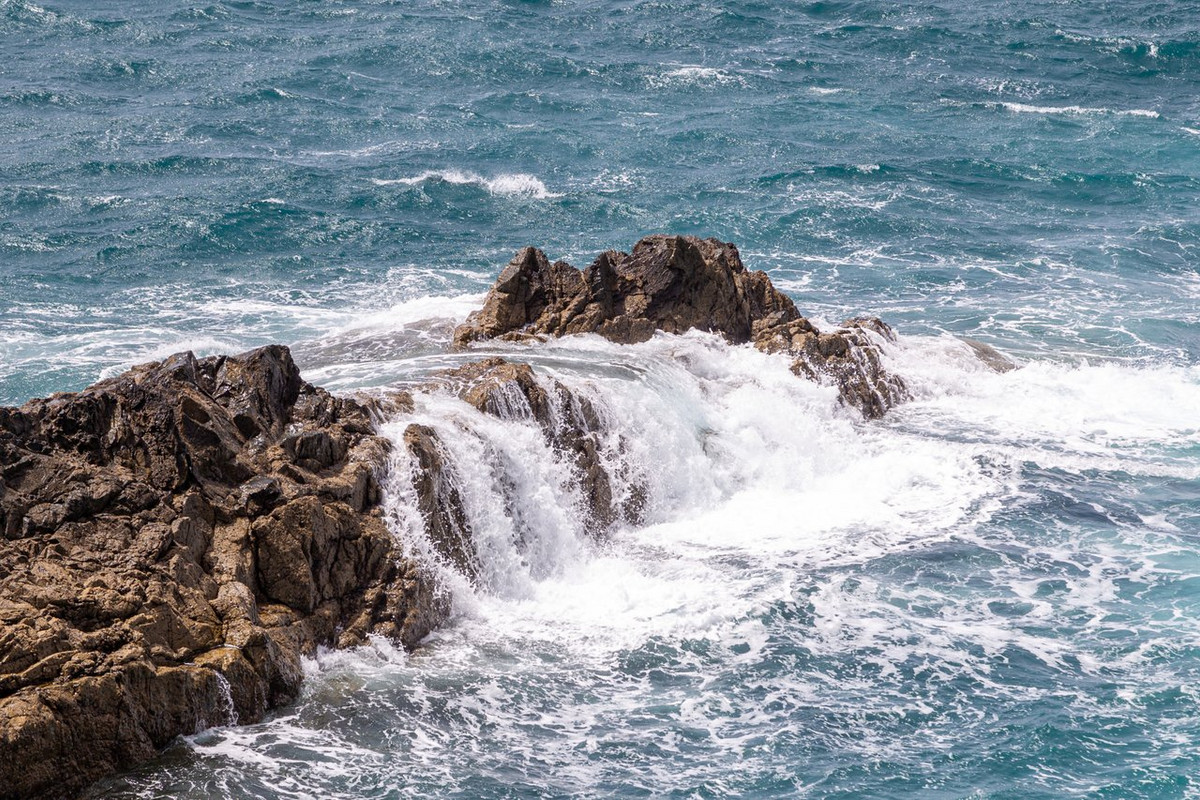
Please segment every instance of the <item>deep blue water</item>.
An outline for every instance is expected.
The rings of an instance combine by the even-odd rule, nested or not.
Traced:
[[[468,591],[456,622],[411,659],[390,651],[321,657],[302,702],[267,725],[213,731],[174,747],[161,764],[103,788],[102,796],[449,796],[1190,797],[1200,794],[1200,5],[1193,2],[796,3],[718,2],[78,2],[0,2],[0,404],[82,387],[133,364],[184,349],[213,354],[279,341],[292,345],[308,378],[341,390],[402,383],[444,361],[448,330],[518,247],[533,243],[578,265],[654,231],[724,238],[821,320],[878,313],[903,335],[894,362],[919,390],[916,402],[874,427],[849,420],[823,395],[779,383],[768,359],[695,341],[680,345],[703,370],[680,373],[662,343],[623,352],[585,341],[531,354],[590,391],[620,420],[650,408],[660,421],[639,434],[669,458],[651,525],[596,551],[574,540],[571,516],[544,522],[556,549],[521,579]],[[947,335],[973,336],[1009,352],[1024,368],[1003,377],[977,372]],[[514,447],[514,464],[541,459],[511,430],[477,428],[476,438]],[[633,388],[592,364],[596,358],[661,377]],[[588,612],[570,587],[626,592]],[[449,425],[460,411],[431,399],[420,413]],[[721,445],[691,452],[700,430]],[[528,486],[557,486],[550,470]]]

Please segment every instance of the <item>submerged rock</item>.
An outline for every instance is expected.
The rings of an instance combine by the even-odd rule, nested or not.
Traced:
[[[734,245],[713,239],[659,235],[641,239],[630,253],[607,251],[582,272],[562,261],[551,263],[542,251],[529,246],[518,253],[500,275],[481,307],[454,331],[454,345],[462,347],[481,339],[517,340],[591,332],[620,344],[647,341],[656,331],[679,334],[694,328],[720,334],[732,344],[752,343],[767,352],[784,352],[794,357],[792,371],[807,378],[828,381],[838,387],[841,399],[874,419],[910,396],[902,378],[887,372],[880,357],[880,340],[895,338],[888,326],[876,319],[852,319],[836,331],[822,333],[799,313],[791,299],[774,288],[765,272],[746,270]]]
[[[977,340],[961,336],[961,341],[965,343],[979,360],[994,371],[1000,373],[1008,372],[1017,368],[1017,364],[998,350],[990,345]]]
[[[295,698],[302,678],[300,658],[320,645],[351,646],[373,633],[412,645],[441,620],[445,610],[427,574],[397,551],[379,508],[380,490],[374,474],[391,445],[373,433],[372,410],[354,399],[338,398],[302,381],[287,349],[275,345],[233,357],[195,358],[189,353],[141,367],[85,390],[0,410],[0,785],[1,797],[71,797],[93,779],[148,759],[173,738],[216,724],[257,721],[266,710]]]

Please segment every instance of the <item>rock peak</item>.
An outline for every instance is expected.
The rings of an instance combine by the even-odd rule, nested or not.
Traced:
[[[481,307],[454,331],[454,344],[460,348],[482,339],[522,340],[593,332],[619,344],[647,341],[656,331],[678,334],[694,329],[717,333],[734,345],[752,342],[763,351],[788,353],[794,357],[792,369],[798,375],[835,384],[843,401],[876,418],[909,396],[903,381],[883,368],[880,343],[895,337],[888,326],[875,318],[855,318],[834,331],[822,333],[799,313],[793,301],[774,287],[765,272],[747,270],[735,245],[712,238],[659,234],[640,239],[629,253],[607,250],[582,272],[563,261],[551,262],[540,249],[524,247],[503,270]]]

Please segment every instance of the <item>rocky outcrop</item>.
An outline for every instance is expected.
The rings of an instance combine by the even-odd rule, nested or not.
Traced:
[[[824,333],[817,332],[807,321],[765,328],[755,342],[756,347],[766,352],[782,352],[794,357],[790,370],[796,375],[816,381],[830,382],[837,387],[842,401],[857,408],[868,418],[881,418],[890,408],[910,398],[908,388],[899,376],[889,372],[881,361],[880,340],[894,342],[896,337],[890,326],[875,317],[860,317],[848,320],[838,329]]]
[[[323,645],[347,647],[379,634],[411,647],[444,618],[448,606],[430,574],[407,556],[385,523],[376,473],[387,463],[392,443],[375,433],[374,419],[414,410],[405,392],[371,400],[336,397],[303,381],[287,349],[274,345],[237,356],[197,359],[186,353],[140,367],[84,390],[0,410],[0,798],[73,796],[95,778],[145,761],[173,738],[211,725],[253,721],[299,692],[302,656]],[[734,246],[713,240],[659,236],[641,240],[630,253],[608,252],[582,272],[528,247],[504,270],[481,310],[454,332],[457,345],[490,338],[518,339],[592,332],[626,344],[695,328],[790,357],[795,374],[836,385],[843,400],[873,418],[908,396],[902,380],[886,371],[879,346],[894,334],[878,319],[856,319],[833,331],[819,332],[761,272],[746,271]],[[522,364],[491,358],[439,374],[427,389],[452,393],[485,414],[535,425],[576,492],[591,535],[601,536],[614,525],[640,523],[646,498],[636,481],[618,471],[624,446],[617,431],[606,431],[588,398]],[[434,427],[413,423],[399,437],[411,460],[416,506],[429,541],[446,561],[470,577],[481,570],[455,464]],[[518,537],[522,523],[516,508],[509,510]]]
[[[375,470],[388,453],[389,441],[374,435],[370,405],[326,393],[302,381],[286,347],[268,347],[238,356],[198,359],[186,354],[141,367],[78,393],[32,401],[19,409],[0,408],[0,774],[0,798],[72,796],[93,779],[149,758],[174,737],[215,724],[259,719],[266,710],[295,697],[301,681],[300,656],[323,644],[347,646],[379,633],[411,646],[441,619],[445,606],[421,568],[401,556],[381,516]]]
[[[551,263],[540,250],[530,247],[521,250],[501,273],[481,308],[454,332],[454,342],[459,348],[481,339],[517,340],[593,332],[620,344],[646,341],[657,331],[680,334],[692,328],[717,333],[733,344],[752,342],[764,351],[785,353],[793,357],[792,371],[798,375],[835,384],[844,402],[875,418],[910,395],[901,377],[888,373],[882,362],[880,343],[895,336],[880,320],[857,318],[832,331],[821,332],[798,312],[792,300],[775,289],[764,272],[746,270],[734,245],[713,239],[659,235],[641,239],[630,253],[608,251],[582,272],[563,261]]]
[[[601,420],[591,403],[553,378],[537,377],[530,365],[513,363],[495,356],[438,374],[428,388],[451,392],[482,412],[502,419],[527,421],[537,426],[549,446],[569,471],[569,479],[578,485],[584,506],[579,516],[587,521],[589,535],[601,537],[616,523],[639,524],[645,499],[644,490],[635,484],[621,497],[614,491],[615,477],[609,474],[602,457]],[[429,539],[443,557],[464,574],[473,578],[478,575],[479,566],[470,524],[461,496],[459,477],[435,429],[414,422],[405,429],[402,439],[416,463],[414,489]],[[520,527],[519,515],[510,511],[515,524]]]

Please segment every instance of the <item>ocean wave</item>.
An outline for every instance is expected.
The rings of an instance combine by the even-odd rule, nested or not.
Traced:
[[[454,185],[475,185],[486,189],[492,196],[515,197],[526,197],[536,199],[550,199],[562,197],[561,193],[550,192],[542,181],[534,175],[525,173],[503,173],[490,179],[473,172],[453,170],[428,170],[416,176],[396,179],[372,179],[372,183],[379,186],[388,186],[392,185],[413,186],[428,182],[438,181]]]
[[[1157,111],[1146,109],[1112,109],[1101,107],[1085,107],[1076,105],[1066,106],[1040,106],[1014,102],[987,103],[987,107],[993,107],[1016,113],[1028,113],[1048,115],[1108,115],[1141,117],[1157,119],[1161,118],[1161,114]]]
[[[720,68],[705,67],[698,65],[684,65],[673,68],[657,75],[648,76],[646,80],[650,87],[658,89],[675,86],[713,87],[734,85],[745,86],[745,79]]]

